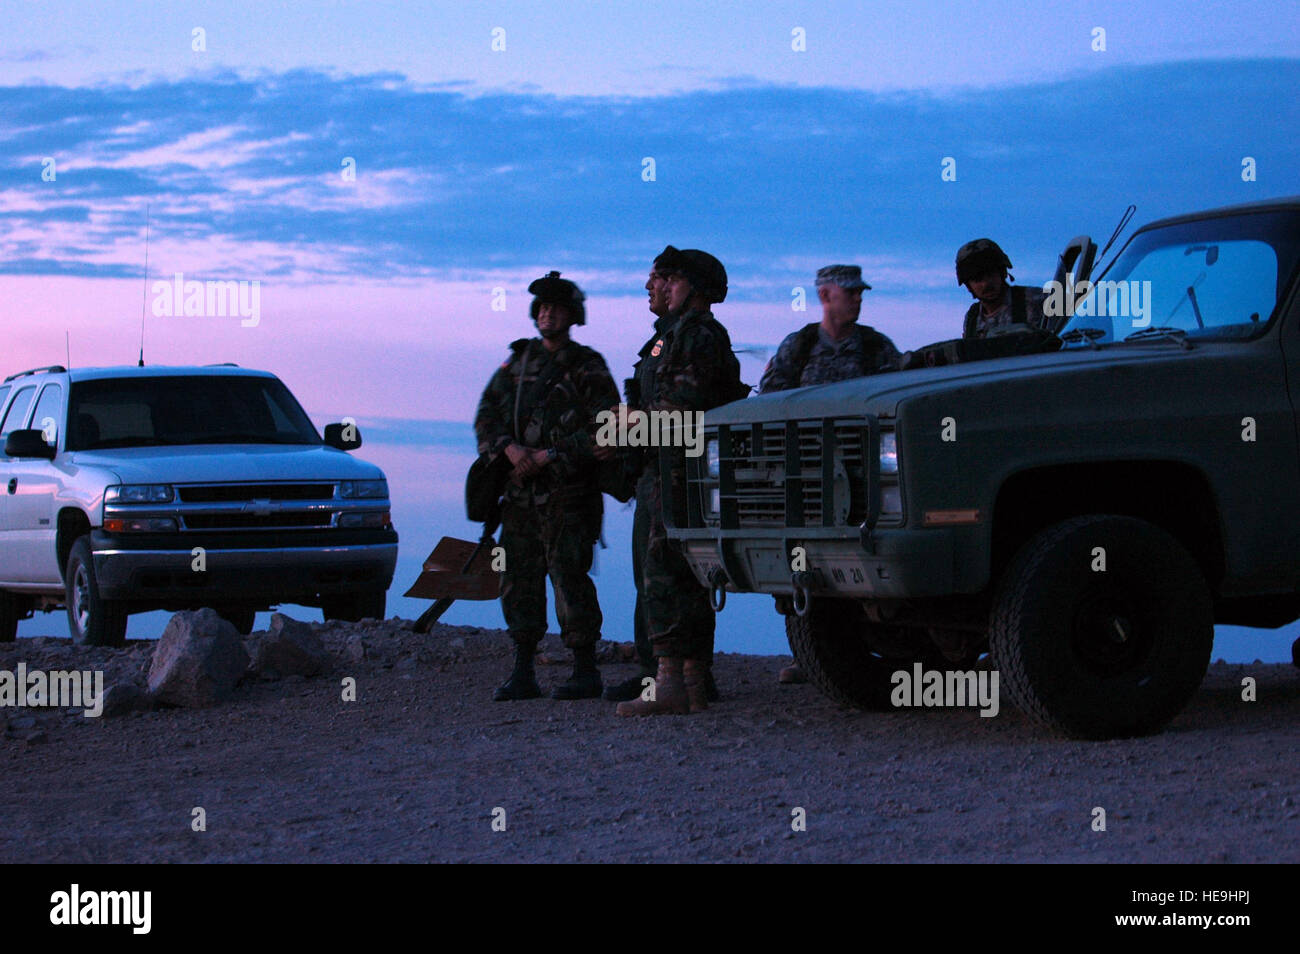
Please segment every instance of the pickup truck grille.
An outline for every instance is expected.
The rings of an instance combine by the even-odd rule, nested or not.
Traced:
[[[196,530],[287,528],[326,528],[330,526],[331,512],[327,510],[312,512],[283,512],[264,515],[252,513],[200,514],[187,514],[183,519],[187,529]]]
[[[256,484],[178,485],[177,492],[182,503],[234,502],[260,500],[284,501],[291,500],[331,500],[334,496],[334,485],[330,483],[268,483]]]
[[[702,505],[706,505],[716,487],[722,525],[743,528],[840,526],[861,524],[867,514],[867,469],[865,465],[868,432],[866,422],[860,419],[819,420],[776,422],[707,429],[706,437],[721,439],[720,462],[721,480],[708,478],[699,467],[693,476]]]

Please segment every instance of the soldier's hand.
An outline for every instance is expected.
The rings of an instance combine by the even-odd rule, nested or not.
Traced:
[[[529,456],[530,450],[516,443],[512,443],[506,447],[505,452],[511,464],[518,468],[521,461]]]
[[[550,463],[551,459],[548,450],[544,449],[532,450],[529,460],[535,465],[534,473],[538,472]]]

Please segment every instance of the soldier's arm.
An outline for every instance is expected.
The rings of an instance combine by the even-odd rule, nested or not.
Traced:
[[[551,464],[562,476],[573,476],[583,469],[592,466],[596,460],[594,453],[597,415],[620,403],[617,387],[603,359],[597,355],[580,368],[575,375],[581,406],[572,417],[572,426],[554,442],[556,456]]]
[[[759,386],[759,393],[764,394],[793,388],[798,385],[794,377],[791,357],[798,333],[785,337],[762,375]]]
[[[479,454],[488,454],[493,458],[504,451],[513,441],[512,424],[503,410],[509,403],[508,399],[512,393],[511,381],[507,366],[501,366],[491,378],[479,402],[474,422]]]
[[[881,334],[881,351],[879,359],[878,371],[890,371],[899,369],[901,362],[901,354],[889,337]]]

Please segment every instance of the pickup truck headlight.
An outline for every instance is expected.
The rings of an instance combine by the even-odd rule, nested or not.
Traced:
[[[896,434],[892,431],[881,431],[880,436],[879,463],[881,475],[898,475],[898,459],[896,443]]]
[[[705,447],[706,476],[712,479],[718,479],[720,474],[720,451],[719,442],[716,437],[706,438]]]
[[[388,495],[388,488],[386,478],[376,480],[357,480],[341,481],[339,485],[339,494],[342,499],[386,499]]]
[[[114,485],[105,489],[104,503],[145,504],[143,503],[171,503],[175,497],[174,489],[171,485],[159,484],[127,484],[125,485]]]
[[[390,511],[377,512],[360,512],[340,514],[337,525],[341,528],[365,528],[390,529],[392,525]]]

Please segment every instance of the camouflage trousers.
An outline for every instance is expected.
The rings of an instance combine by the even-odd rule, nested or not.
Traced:
[[[677,657],[712,662],[716,615],[710,606],[707,589],[700,584],[683,556],[669,541],[662,517],[660,479],[646,474],[637,484],[637,511],[639,516],[644,509],[648,528],[646,549],[642,559],[641,584],[642,604],[655,656]]]
[[[545,503],[507,498],[503,505],[501,541],[506,560],[501,579],[500,600],[508,629],[516,644],[535,646],[545,634],[547,626],[545,585],[548,574],[551,581],[563,643],[570,648],[592,646],[600,637],[603,618],[590,572],[594,545],[600,534],[602,502],[599,494],[565,498],[553,493]]]

